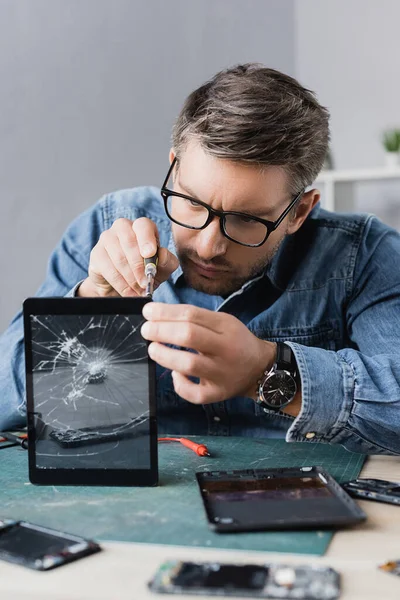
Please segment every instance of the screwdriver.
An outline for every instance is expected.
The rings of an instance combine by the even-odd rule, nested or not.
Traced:
[[[154,290],[154,285],[155,277],[157,272],[158,256],[157,251],[156,254],[148,258],[144,258],[145,275],[147,278],[147,283],[146,287],[145,296],[149,298],[152,298]]]
[[[13,444],[18,444],[22,446],[22,448],[27,449],[28,445],[27,434],[17,435],[7,432],[0,432],[0,441],[7,441],[15,443]]]

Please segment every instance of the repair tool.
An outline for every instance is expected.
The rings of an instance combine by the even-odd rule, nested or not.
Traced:
[[[151,298],[152,298],[154,290],[154,285],[155,277],[157,272],[158,256],[158,251],[156,254],[148,258],[144,258],[145,275],[147,278],[147,282],[145,296]]]
[[[28,447],[28,442],[26,434],[18,435],[13,434],[8,432],[0,432],[0,441],[7,441],[12,442],[16,444],[18,444],[23,447],[21,448],[27,449]]]
[[[400,562],[399,560],[395,560],[393,561],[389,561],[383,565],[379,565],[379,569],[385,572],[390,573],[397,576],[400,576]]]
[[[203,444],[198,444],[186,438],[170,437],[162,437],[157,439],[160,442],[164,441],[171,442],[175,442],[173,441],[179,442],[186,447],[190,449],[200,456],[206,456],[210,457],[211,455],[208,450],[207,446]]]

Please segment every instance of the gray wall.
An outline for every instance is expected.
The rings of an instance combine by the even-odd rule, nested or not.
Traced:
[[[317,91],[320,101],[331,109],[333,155],[337,168],[374,167],[383,164],[384,157],[380,139],[383,128],[400,125],[400,91],[398,37],[400,6],[399,0],[191,0],[0,0],[0,272],[0,332],[27,296],[33,294],[43,279],[48,257],[70,220],[108,191],[143,184],[160,184],[166,170],[171,126],[185,96],[219,69],[240,62],[259,61],[298,77],[303,84]],[[356,208],[373,212],[400,228],[400,184],[386,183],[358,185]]]
[[[171,126],[185,96],[218,70],[238,62],[259,61],[294,75],[294,5],[292,0],[0,0],[0,79],[2,83],[0,101],[0,331],[4,328],[25,297],[33,294],[43,279],[48,257],[68,223],[107,191],[144,184],[160,184],[166,170]]]
[[[295,9],[296,37],[296,73],[300,80],[312,89],[317,90],[320,101],[330,108],[332,117],[331,123],[334,157],[337,168],[375,167],[384,164],[384,151],[381,142],[382,130],[393,125],[400,127],[400,53],[399,46],[400,2],[396,0],[338,0],[322,2],[318,0],[296,0]]]
[[[334,0],[322,2],[318,0],[295,0],[296,61],[295,71],[298,78],[311,89],[317,90],[319,99],[331,110],[332,145],[335,168],[347,168],[379,167],[384,165],[384,151],[381,141],[383,129],[394,127],[400,128],[400,55],[399,46],[400,2],[396,0]],[[362,211],[373,212],[391,225],[400,229],[400,182],[360,183],[355,191],[355,208]]]

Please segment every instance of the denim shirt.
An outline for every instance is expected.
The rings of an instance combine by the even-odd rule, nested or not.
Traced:
[[[153,300],[169,303],[185,303],[234,315],[261,339],[288,342],[295,354],[301,379],[302,409],[297,418],[266,411],[249,398],[237,397],[205,406],[194,405],[175,394],[170,372],[157,367],[157,396],[159,431],[185,435],[209,435],[265,437],[285,437],[288,442],[340,444],[355,452],[382,454],[400,454],[400,235],[371,215],[336,214],[325,211],[317,205],[298,232],[286,238],[265,272],[225,299],[196,291],[187,286],[180,266],[155,292]],[[154,221],[158,227],[161,245],[175,252],[169,219],[165,215],[159,188],[142,187],[109,194],[75,220],[69,227],[50,258],[46,279],[36,296],[73,296],[78,283],[87,276],[90,252],[103,232],[118,218],[135,219],[144,215]],[[0,430],[25,424],[25,384],[22,316],[20,312],[0,339]]]

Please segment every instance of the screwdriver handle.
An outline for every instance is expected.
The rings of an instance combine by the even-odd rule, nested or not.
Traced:
[[[200,456],[209,456],[209,453],[207,447],[203,444],[198,444],[192,441],[185,438],[180,438],[180,443],[186,447],[190,449]]]
[[[146,276],[150,275],[154,277],[155,277],[157,269],[158,261],[158,252],[156,252],[156,254],[151,257],[145,258],[144,259],[145,274]]]

